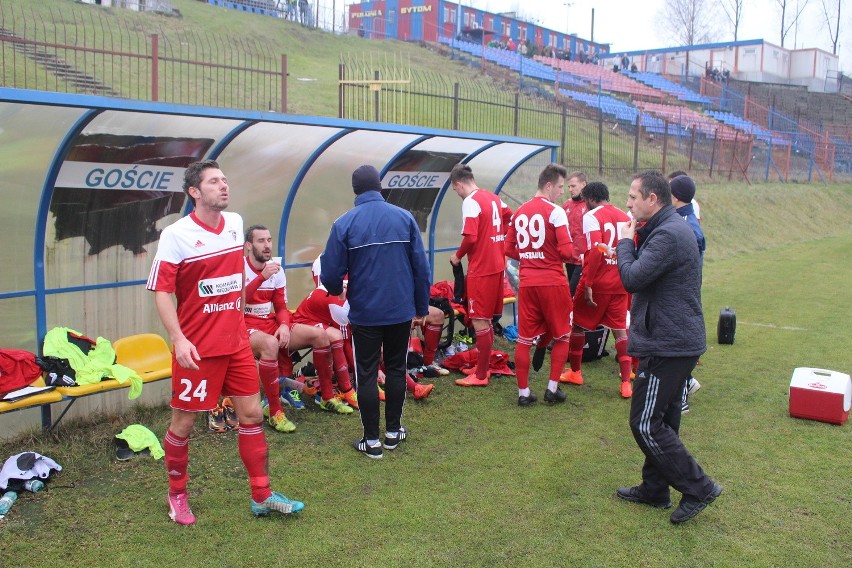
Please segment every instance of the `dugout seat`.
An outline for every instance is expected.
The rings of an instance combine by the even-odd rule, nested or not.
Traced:
[[[121,338],[112,343],[116,356],[116,363],[130,368],[137,372],[145,383],[169,377],[172,373],[172,355],[168,345],[161,336],[151,333],[144,333]]]

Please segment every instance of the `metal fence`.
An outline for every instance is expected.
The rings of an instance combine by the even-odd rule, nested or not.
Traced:
[[[96,11],[49,11],[47,17],[16,4],[1,3],[0,10],[0,84],[8,87],[110,96],[185,104],[261,110],[286,111],[286,56],[274,53],[266,46],[249,38],[223,43],[210,36],[189,30],[179,34],[143,29],[130,18],[107,17]]]
[[[382,61],[344,59],[340,64],[339,114],[341,118],[408,124],[560,141],[560,162],[570,169],[583,170],[610,179],[625,179],[638,170],[657,169],[665,172],[684,170],[704,179],[757,181],[800,178],[808,174],[807,164],[795,164],[789,148],[758,143],[751,135],[722,136],[720,131],[707,133],[666,121],[664,127],[652,130],[643,127],[641,113],[633,125],[608,117],[603,112],[566,99],[555,99],[528,79],[524,92],[512,88],[514,77],[506,76],[502,84],[493,76],[477,76],[475,71],[470,79],[454,80],[441,74],[405,69]]]

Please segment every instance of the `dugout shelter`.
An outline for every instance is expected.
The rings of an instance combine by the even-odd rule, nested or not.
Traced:
[[[92,337],[101,336],[111,340],[150,331],[165,336],[146,283],[161,230],[192,209],[182,189],[184,167],[198,159],[217,159],[232,186],[229,210],[241,213],[246,226],[262,223],[270,229],[287,272],[289,305],[295,307],[313,286],[309,265],[323,250],[331,223],[352,206],[351,171],[366,162],[380,169],[385,199],[411,211],[419,224],[436,281],[452,279],[448,258],[460,243],[461,203],[449,188],[449,172],[456,162],[470,163],[479,185],[503,194],[512,209],[534,193],[539,171],[556,158],[556,142],[395,125],[250,111],[185,106],[80,95],[0,88],[0,166],[3,170],[0,215],[5,236],[0,286],[0,348],[38,352],[45,333],[56,326],[70,327]],[[76,414],[112,410],[126,403],[126,393],[117,392],[95,397],[75,410]],[[34,409],[0,417],[0,429],[6,436],[42,419]]]

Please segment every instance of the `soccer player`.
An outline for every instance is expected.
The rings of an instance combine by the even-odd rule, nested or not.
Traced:
[[[536,337],[545,333],[555,339],[551,357],[550,379],[543,397],[546,402],[565,402],[566,396],[559,387],[559,375],[569,356],[570,313],[573,307],[570,290],[561,265],[573,256],[566,212],[554,202],[564,193],[564,181],[568,171],[559,164],[550,164],[540,173],[536,195],[514,212],[506,238],[505,251],[508,256],[519,260],[518,317],[518,333],[515,368],[519,391],[518,405],[527,406],[538,400],[529,388],[530,351]]]
[[[163,230],[146,288],[154,291],[156,309],[173,344],[171,419],[163,444],[169,481],[168,501],[170,518],[178,524],[192,525],[196,519],[189,506],[187,489],[188,473],[188,442],[197,413],[213,410],[222,394],[231,397],[239,422],[238,449],[249,477],[252,513],[262,517],[273,511],[286,514],[301,511],[305,505],[271,490],[268,469],[268,447],[262,427],[262,413],[258,389],[258,372],[250,346],[242,308],[244,301],[244,269],[243,223],[239,214],[225,212],[229,202],[229,184],[216,161],[207,160],[190,164],[185,171],[183,187],[194,207],[194,211]],[[176,295],[177,307],[170,297]]]
[[[583,217],[588,209],[582,195],[582,191],[587,184],[587,177],[585,173],[576,171],[569,174],[565,181],[571,197],[561,205],[568,215],[568,229],[572,240],[573,248],[572,256],[566,264],[567,275],[570,282],[570,289],[572,296],[574,295],[582,272],[582,256],[586,251],[585,238],[583,231]]]
[[[468,298],[467,313],[475,331],[478,362],[475,374],[455,381],[458,386],[488,386],[490,374],[489,369],[493,338],[492,317],[501,315],[503,310],[503,281],[505,265],[504,242],[506,229],[511,218],[512,211],[499,197],[477,186],[471,168],[467,165],[459,163],[451,170],[450,179],[453,190],[463,201],[462,209],[463,223],[462,233],[463,239],[459,249],[448,259],[453,266],[459,265],[463,256],[468,255],[468,269],[466,279],[466,289]]]
[[[286,277],[279,263],[271,260],[272,242],[270,231],[261,225],[255,225],[246,230],[246,250],[245,271],[247,279],[245,313],[252,349],[259,360],[260,378],[267,396],[270,417],[268,422],[279,432],[293,432],[296,426],[286,418],[279,396],[279,367],[282,358],[288,357],[290,353],[309,347],[313,347],[313,358],[321,388],[321,409],[342,414],[350,414],[354,410],[335,397],[332,390],[332,361],[330,341],[324,329],[294,322],[287,307]],[[354,390],[348,385],[349,396],[354,397]]]
[[[346,284],[344,280],[344,292],[339,296],[331,295],[318,279],[322,270],[319,256],[314,262],[312,269],[316,286],[300,304],[293,315],[293,322],[323,329],[329,339],[333,368],[341,393],[340,397],[353,408],[358,408],[357,395],[351,384],[350,368],[354,370],[354,360],[351,343],[351,328],[348,317],[349,311],[349,304],[346,298]],[[320,378],[322,398],[334,395],[330,377],[327,382]]]
[[[574,299],[573,325],[570,342],[570,368],[560,377],[560,381],[576,384],[583,384],[581,369],[585,332],[602,325],[611,329],[615,338],[615,348],[621,376],[621,397],[628,398],[632,397],[631,376],[631,359],[627,352],[626,314],[629,308],[628,296],[620,280],[614,248],[621,228],[631,221],[627,214],[609,203],[609,192],[607,186],[600,182],[591,182],[582,190],[588,209],[583,218],[583,230],[586,241],[583,270]]]

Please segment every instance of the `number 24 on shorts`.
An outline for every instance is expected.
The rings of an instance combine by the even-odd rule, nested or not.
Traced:
[[[193,384],[189,379],[181,379],[180,382],[183,388],[182,393],[177,397],[181,400],[186,401],[190,401],[194,398],[201,400],[205,399],[207,395],[206,385],[207,387],[207,380],[205,379],[198,384],[194,390],[192,390]]]

